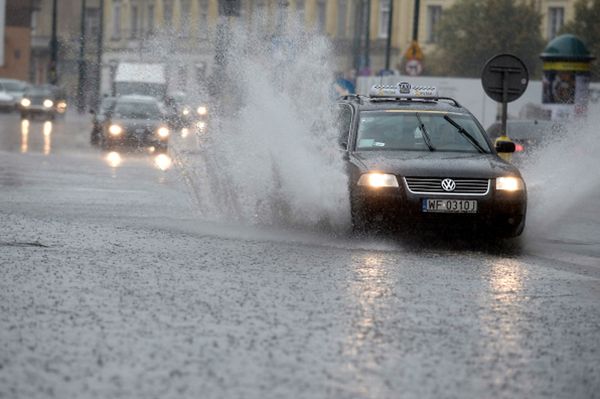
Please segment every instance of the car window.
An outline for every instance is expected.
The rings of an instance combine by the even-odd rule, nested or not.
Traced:
[[[418,119],[415,112],[375,111],[363,111],[360,115],[359,127],[357,136],[356,149],[361,151],[366,150],[400,150],[429,151]],[[450,123],[444,118],[445,112],[424,112],[419,115],[431,140],[432,147],[439,151],[478,152],[478,150]],[[450,117],[461,126],[485,149],[490,149],[484,137],[484,133],[470,115],[462,114],[451,114]]]
[[[22,91],[24,88],[24,84],[17,82],[2,82],[0,85],[4,86],[4,89],[8,91]]]
[[[120,118],[143,119],[155,119],[159,117],[161,113],[159,108],[156,103],[148,102],[126,102],[120,101],[122,102],[116,102],[114,112],[114,116]]]

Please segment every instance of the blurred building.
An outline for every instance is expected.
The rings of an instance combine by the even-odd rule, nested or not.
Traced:
[[[69,97],[74,97],[78,86],[78,74],[81,31],[81,17],[85,19],[84,39],[85,43],[84,59],[87,78],[84,83],[90,89],[94,87],[93,79],[96,75],[97,65],[96,61],[97,45],[97,39],[100,25],[99,0],[86,0],[84,10],[82,0],[58,0],[57,5],[57,21],[58,61],[57,66],[58,84],[65,88]],[[28,80],[35,84],[47,83],[50,61],[50,43],[52,31],[52,14],[53,0],[38,0],[38,4],[31,16],[31,62],[28,70]],[[86,90],[91,96],[94,90]]]
[[[3,0],[0,4],[5,6],[5,24],[0,29],[4,29],[3,34],[3,50],[3,62],[0,66],[0,77],[11,78],[23,80],[27,80],[30,61],[31,16],[37,3],[35,0]]]

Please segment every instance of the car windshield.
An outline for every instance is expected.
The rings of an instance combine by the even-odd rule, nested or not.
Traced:
[[[17,92],[21,91],[21,92],[25,90],[26,86],[24,83],[7,81],[2,81],[1,84],[7,92],[8,91],[12,91]]]
[[[51,90],[47,88],[42,88],[34,87],[27,90],[26,93],[27,96],[44,96],[49,97],[53,95]]]
[[[120,118],[135,119],[157,119],[160,115],[160,110],[157,104],[152,102],[144,102],[140,101],[132,102],[125,102],[121,101],[116,103],[114,113],[115,116]]]
[[[455,113],[424,111],[420,113],[414,111],[394,110],[384,111],[361,111],[356,147],[357,151],[385,150],[431,151],[426,142],[427,135],[429,135],[432,149],[439,151],[479,152],[478,148],[470,142],[465,136],[470,135],[486,151],[490,151],[489,146],[484,137],[484,133],[470,115]],[[452,120],[465,130],[467,135],[463,134],[452,124],[444,118],[445,114],[451,116]],[[425,128],[426,134],[422,131],[420,120]]]

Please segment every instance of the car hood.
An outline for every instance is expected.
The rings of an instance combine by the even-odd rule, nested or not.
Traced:
[[[142,129],[159,129],[157,128],[166,124],[159,120],[133,119],[113,118],[110,123],[116,124],[127,130]]]
[[[509,175],[520,176],[519,169],[504,161],[494,154],[444,152],[385,151],[363,151],[350,154],[350,160],[363,171],[371,170],[385,172],[403,176],[420,177],[453,177],[476,178],[492,178]]]

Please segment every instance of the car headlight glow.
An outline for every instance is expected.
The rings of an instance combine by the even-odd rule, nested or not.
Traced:
[[[197,113],[200,115],[206,115],[208,111],[206,106],[199,106],[197,109]]]
[[[158,136],[161,138],[167,138],[169,135],[169,130],[168,128],[163,126],[164,127],[160,127],[157,131]]]
[[[184,116],[185,116],[189,115],[190,111],[191,110],[187,107],[185,107],[182,112]]]
[[[20,104],[24,107],[29,107],[31,105],[31,101],[27,98],[22,98],[20,102]]]
[[[203,121],[199,121],[196,123],[196,127],[201,131],[203,131],[206,127],[206,123]]]
[[[51,108],[54,104],[54,102],[53,101],[49,99],[45,99],[43,102],[43,106],[46,108]]]
[[[496,190],[507,191],[512,191],[510,192],[518,191],[522,191],[524,188],[524,184],[522,179],[518,177],[500,177],[496,179]]]
[[[357,184],[360,186],[367,186],[375,188],[386,187],[399,187],[398,181],[395,175],[391,174],[379,173],[367,173],[360,176]]]
[[[113,136],[119,136],[123,131],[122,127],[118,125],[114,124],[113,124],[109,126],[109,134]]]

